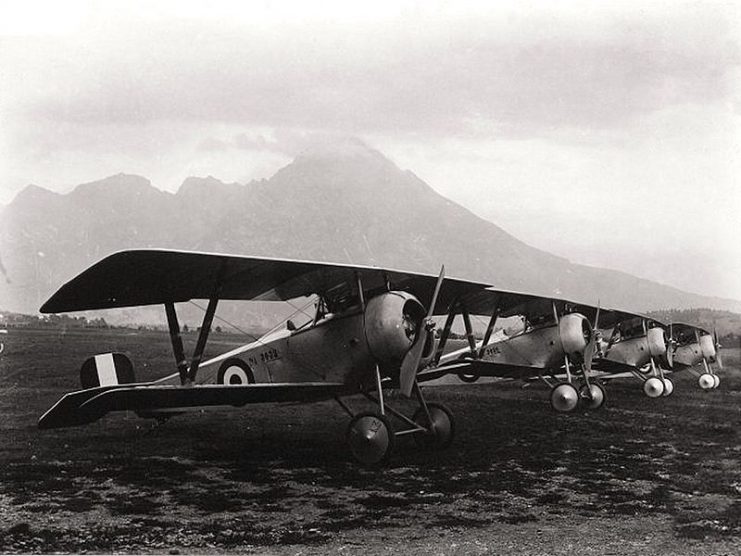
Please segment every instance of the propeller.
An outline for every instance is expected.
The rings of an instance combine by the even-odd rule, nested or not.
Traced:
[[[584,368],[585,372],[591,371],[591,367],[594,356],[597,350],[597,345],[599,333],[599,329],[600,305],[599,300],[598,302],[593,329],[590,339],[585,349],[584,358]]]
[[[714,326],[713,333],[714,341],[716,354],[715,358],[719,368],[723,370],[722,358],[721,360],[720,351],[721,345],[718,337],[717,330]]]
[[[428,337],[434,326],[432,318],[441,286],[444,279],[444,266],[443,264],[438,278],[428,312],[422,325],[418,328],[416,337],[411,347],[403,359],[400,369],[400,389],[403,396],[410,397],[419,366]]]

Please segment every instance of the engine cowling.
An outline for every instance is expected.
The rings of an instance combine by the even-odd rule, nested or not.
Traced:
[[[701,351],[704,358],[712,361],[716,356],[716,351],[712,336],[709,334],[704,334],[700,336],[699,341]]]
[[[652,357],[657,357],[666,355],[667,348],[664,331],[661,327],[655,327],[647,330],[646,334],[649,353]]]
[[[411,347],[423,323],[425,316],[425,309],[416,297],[406,292],[393,291],[376,296],[368,301],[365,311],[365,333],[368,346],[371,353],[380,362],[388,364],[399,364]],[[423,357],[427,355],[428,346],[425,346]],[[431,333],[428,338],[432,337]]]
[[[571,313],[560,317],[558,325],[560,338],[563,350],[568,356],[583,356],[584,351],[591,337],[592,329],[588,320],[584,315],[577,313]]]

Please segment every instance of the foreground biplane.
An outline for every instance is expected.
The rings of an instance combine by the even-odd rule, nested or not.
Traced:
[[[424,445],[442,449],[452,441],[454,430],[452,414],[444,406],[426,402],[418,383],[418,372],[434,357],[433,315],[447,315],[450,307],[463,307],[481,314],[493,314],[503,293],[487,289],[486,285],[438,276],[359,266],[160,250],[123,251],[103,259],[60,288],[40,309],[45,313],[105,309],[164,304],[178,374],[154,382],[136,383],[131,363],[121,354],[102,354],[87,360],[80,371],[84,390],[67,394],[39,419],[41,429],[87,424],[112,411],[132,410],[145,417],[160,417],[192,408],[215,406],[238,406],[262,402],[305,402],[334,399],[351,415],[347,438],[353,456],[364,464],[375,464],[387,458],[397,436],[412,434]],[[299,328],[288,322],[285,329],[209,362],[207,374],[198,373],[219,300],[283,301],[312,295],[317,297],[315,318]],[[193,299],[209,299],[192,357],[186,360],[175,304]],[[392,408],[384,401],[383,389],[396,385],[406,397],[416,396],[419,406],[411,418]],[[341,397],[362,394],[377,405],[378,411],[354,414]],[[404,426],[396,431],[387,416],[394,415]],[[425,373],[426,379],[441,375],[433,370]]]

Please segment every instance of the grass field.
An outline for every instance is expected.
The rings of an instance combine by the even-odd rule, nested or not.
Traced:
[[[643,396],[637,381],[608,384],[608,406],[599,412],[556,415],[550,408],[545,387],[522,389],[514,384],[447,385],[427,388],[429,398],[446,403],[456,415],[457,437],[451,449],[441,453],[421,452],[410,438],[401,439],[387,469],[363,470],[350,461],[343,439],[348,418],[333,402],[310,405],[266,405],[180,416],[160,425],[120,413],[83,428],[38,431],[36,419],[64,393],[78,388],[78,366],[86,356],[110,350],[126,352],[135,363],[138,379],[154,378],[174,368],[166,333],[122,331],[78,331],[62,334],[52,331],[10,330],[0,364],[0,552],[244,552],[286,554],[362,553],[443,554],[519,553],[524,554],[737,554],[741,549],[741,376],[738,350],[724,350],[726,366],[719,391],[701,393],[693,376],[677,376],[674,396],[652,401]],[[233,346],[235,337],[213,337],[212,354]],[[364,404],[351,399],[357,410]]]

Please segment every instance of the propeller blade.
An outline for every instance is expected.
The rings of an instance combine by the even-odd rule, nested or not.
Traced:
[[[673,356],[675,347],[673,333],[673,325],[671,322],[669,325],[669,341],[667,345],[667,361],[669,368],[673,368]]]
[[[594,327],[593,327],[595,331],[599,329],[599,324],[600,310],[601,310],[600,306],[600,302],[598,299],[598,304],[595,317]]]
[[[597,350],[598,328],[600,313],[600,302],[598,302],[592,333],[584,352],[584,373],[590,373],[594,356]]]
[[[591,372],[591,368],[594,355],[596,351],[596,334],[593,333],[591,338],[585,349],[584,354],[584,372],[586,373]]]
[[[717,328],[714,327],[714,332],[713,330],[716,355],[716,361],[720,369],[723,369],[722,358],[721,360],[720,351],[721,345],[719,341],[717,332]]]
[[[402,395],[409,397],[411,396],[414,383],[419,366],[428,337],[431,332],[430,321],[433,315],[438,296],[444,279],[444,264],[440,272],[429,308],[425,320],[419,328],[414,343],[405,356],[400,367],[400,388]]]

